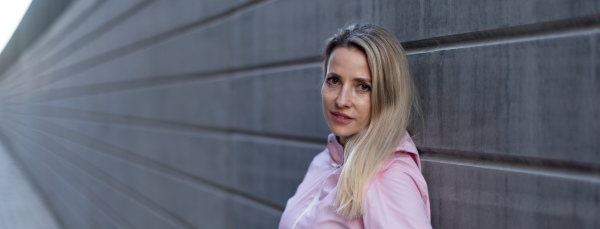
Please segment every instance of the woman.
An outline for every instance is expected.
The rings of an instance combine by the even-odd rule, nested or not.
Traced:
[[[314,158],[303,181],[298,188],[296,193],[288,202],[278,228],[431,228],[429,202],[427,186],[420,170],[420,160],[415,146],[407,131],[412,108],[416,106],[415,91],[409,71],[404,50],[394,36],[380,26],[368,25],[350,25],[328,40],[324,50],[324,70],[325,74],[322,90],[323,109],[326,120],[332,132],[329,136],[327,149]]]

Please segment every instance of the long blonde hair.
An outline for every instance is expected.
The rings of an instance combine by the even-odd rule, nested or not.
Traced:
[[[360,217],[364,211],[364,200],[367,185],[383,163],[393,154],[396,147],[409,125],[412,108],[418,109],[415,88],[410,74],[408,62],[403,48],[393,35],[383,28],[369,24],[354,24],[342,29],[327,41],[323,54],[324,58],[323,72],[327,72],[329,58],[334,49],[338,47],[354,47],[364,52],[367,58],[372,80],[371,101],[372,105],[370,125],[348,139],[344,149],[344,165],[336,189],[334,206],[337,213],[348,219]]]

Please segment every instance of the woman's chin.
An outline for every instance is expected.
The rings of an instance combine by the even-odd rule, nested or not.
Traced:
[[[353,135],[357,133],[358,132],[352,132],[344,130],[340,131],[332,131],[333,134],[340,139],[347,139]]]

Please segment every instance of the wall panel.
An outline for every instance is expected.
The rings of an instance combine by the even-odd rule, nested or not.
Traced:
[[[228,168],[229,154],[229,139],[227,135],[220,133],[211,132],[173,131],[165,131],[161,129],[136,127],[117,125],[109,125],[91,122],[74,121],[65,119],[53,119],[51,122],[64,128],[69,129],[86,136],[97,136],[96,139],[157,163],[174,170],[180,171],[205,180],[224,186],[229,186],[230,181],[230,171]]]
[[[116,93],[102,94],[94,96],[78,97],[61,100],[52,101],[47,104],[51,106],[61,107],[119,115],[190,124],[194,125],[207,126],[226,128],[228,124],[229,108],[227,103],[228,97],[228,84],[222,80],[210,80],[196,83],[189,83],[182,85],[175,85],[163,87],[149,88],[121,91]],[[190,98],[185,100],[181,98]]]
[[[324,148],[323,145],[311,144],[292,143],[284,141],[274,141],[268,138],[263,138],[239,136],[233,136],[232,151],[232,180],[233,186],[241,192],[246,193],[281,209],[283,209],[287,201],[295,192],[298,186],[301,182],[308,167],[314,156]]]
[[[0,130],[3,141],[24,164],[66,228],[276,228],[287,199],[293,195],[314,156],[324,149],[329,130],[322,116],[320,90],[322,79],[320,53],[324,40],[349,22],[374,22],[390,30],[405,46],[421,100],[423,122],[412,123],[423,163],[423,172],[429,186],[433,228],[598,228],[600,171],[600,106],[596,99],[600,96],[598,48],[600,2],[595,0],[419,1],[362,0],[350,1],[286,0],[173,1],[139,0],[135,1],[91,0],[73,2],[54,23],[14,60],[12,65],[0,70]]]
[[[448,159],[429,158],[423,160],[424,174],[426,179],[429,183],[429,189],[432,212],[438,212],[432,216],[433,225],[441,225],[446,228],[597,228],[600,224],[597,218],[597,214],[600,209],[600,180],[595,176],[590,176],[586,174],[566,175],[559,172],[541,170],[537,168],[533,168],[489,162],[454,159]]]
[[[600,143],[594,133],[598,133],[600,107],[590,99],[600,97],[600,88],[597,84],[598,77],[594,70],[598,48],[590,48],[590,44],[597,40],[598,32],[592,35],[570,36],[562,38],[547,39],[449,50],[413,55],[409,57],[421,91],[425,122],[427,126],[420,138],[428,147],[470,152],[510,155],[561,160],[565,162],[592,163],[596,168],[600,163]],[[435,63],[435,68],[431,68],[431,63]]]
[[[295,137],[316,139],[323,143],[329,133],[321,108],[320,87],[323,78],[320,65],[311,64],[297,69],[282,68],[281,70],[272,72],[259,72],[255,74],[238,74],[230,81],[231,115],[229,116],[231,125],[236,130]]]

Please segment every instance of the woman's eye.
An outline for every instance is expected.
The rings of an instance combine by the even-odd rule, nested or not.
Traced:
[[[328,85],[336,85],[340,83],[339,79],[335,77],[328,77],[326,81]]]
[[[371,90],[371,87],[369,85],[365,84],[362,84],[358,85],[359,92],[360,91],[367,92]]]

